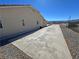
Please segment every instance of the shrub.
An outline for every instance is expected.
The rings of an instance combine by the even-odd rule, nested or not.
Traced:
[[[79,26],[75,23],[68,23],[68,27],[77,27]]]

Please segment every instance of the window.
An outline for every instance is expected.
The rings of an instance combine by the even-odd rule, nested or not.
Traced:
[[[24,19],[22,21],[22,26],[25,26]]]
[[[2,23],[0,20],[0,28],[3,28]]]
[[[38,24],[39,24],[38,20],[37,23]]]

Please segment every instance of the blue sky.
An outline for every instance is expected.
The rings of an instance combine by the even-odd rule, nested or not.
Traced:
[[[71,16],[71,19],[78,19],[79,17],[79,0],[0,0],[0,4],[31,4],[34,8],[38,10],[46,20],[53,21],[66,20],[68,20],[69,16]]]

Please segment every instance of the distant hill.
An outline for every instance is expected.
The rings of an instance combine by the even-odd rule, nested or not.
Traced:
[[[67,21],[48,21],[49,24],[58,24],[63,23],[67,23]]]
[[[49,24],[57,24],[66,23],[70,23],[79,24],[79,19],[73,19],[73,20],[61,21],[48,21]]]
[[[70,20],[66,22],[72,23],[79,24],[79,19],[73,19],[75,20]]]

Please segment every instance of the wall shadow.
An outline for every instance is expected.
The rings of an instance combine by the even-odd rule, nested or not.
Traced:
[[[24,37],[33,33],[41,29],[37,29],[29,32],[27,32],[23,33],[15,36],[6,38],[7,37],[3,38],[0,38],[0,46],[3,46],[12,42]]]

